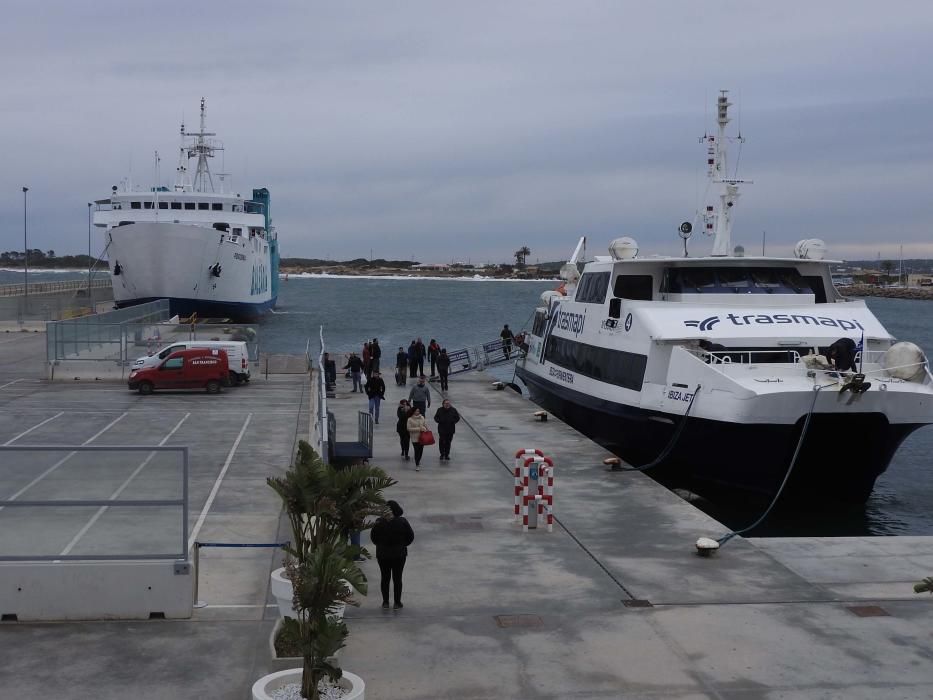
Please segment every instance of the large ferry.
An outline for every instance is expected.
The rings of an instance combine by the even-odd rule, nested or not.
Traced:
[[[114,186],[110,197],[96,201],[95,226],[106,228],[106,246],[116,305],[120,308],[167,297],[172,314],[253,321],[274,308],[277,298],[279,257],[276,234],[271,224],[270,195],[266,188],[253,189],[250,199],[226,190],[226,176],[218,173],[216,186],[207,160],[224,147],[205,126],[205,100],[201,99],[199,132],[188,132],[182,123],[179,163],[173,188],[158,185],[147,190],[137,189],[126,179],[120,187]],[[192,158],[198,159],[193,181],[187,166]]]
[[[634,466],[656,464],[665,480],[703,494],[756,494],[773,498],[787,481],[787,495],[865,502],[904,438],[933,420],[933,382],[924,353],[911,342],[896,342],[862,301],[843,298],[833,285],[824,243],[816,239],[802,240],[788,257],[745,256],[741,247],[731,248],[731,226],[742,181],[728,175],[728,98],[724,91],[718,101],[718,133],[705,135],[710,183],[718,192],[718,200],[681,227],[684,257],[642,257],[632,237],[614,240],[607,256],[597,256],[579,268],[586,252],[583,238],[562,271],[562,289],[544,293],[516,370],[534,400],[593,437],[610,446]],[[689,258],[687,240],[696,224],[714,237],[712,255]]]

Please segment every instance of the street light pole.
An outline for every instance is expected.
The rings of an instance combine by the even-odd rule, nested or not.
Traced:
[[[28,311],[28,249],[27,226],[27,193],[29,188],[23,185],[22,190],[24,198],[24,286],[25,304]]]
[[[88,264],[88,298],[90,301],[91,295],[91,282],[92,268],[91,245],[91,219],[92,203],[88,203],[88,255],[89,259]]]

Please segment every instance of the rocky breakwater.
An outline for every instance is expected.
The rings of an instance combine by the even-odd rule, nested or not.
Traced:
[[[870,285],[837,286],[838,291],[843,295],[849,297],[881,297],[911,299],[926,300],[933,299],[933,287],[882,287]]]

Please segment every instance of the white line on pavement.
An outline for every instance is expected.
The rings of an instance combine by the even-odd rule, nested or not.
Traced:
[[[5,500],[10,501],[14,500],[63,464],[69,459],[77,453],[72,451],[41,474],[24,487]],[[105,432],[128,414],[124,412],[101,430],[83,443],[81,445],[87,445]]]
[[[3,444],[3,445],[7,446],[22,437],[41,427],[64,414],[61,410],[60,412],[46,419],[12,438]]]
[[[80,540],[108,509],[110,506],[101,506],[98,510],[85,525],[72,539],[60,554],[60,556],[65,556],[69,554],[74,547]],[[158,452],[150,452],[146,458],[108,499],[112,501],[116,500],[129,485],[132,481],[151,461]],[[191,415],[190,413],[186,413],[184,417],[177,423],[167,436],[158,443],[158,446],[163,446]]]
[[[226,459],[225,463],[214,484],[206,502],[189,537],[188,544],[189,553],[193,546],[215,498],[240,442],[251,420],[253,414],[249,413]]]
[[[0,389],[2,389],[17,383],[20,382],[24,381],[24,378],[20,378],[9,382],[0,386]]]

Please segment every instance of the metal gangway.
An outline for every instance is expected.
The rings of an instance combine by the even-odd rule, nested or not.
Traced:
[[[450,375],[471,371],[483,370],[488,367],[507,364],[515,361],[523,355],[523,350],[520,344],[514,341],[508,343],[505,339],[499,338],[492,341],[448,352],[450,360]]]

